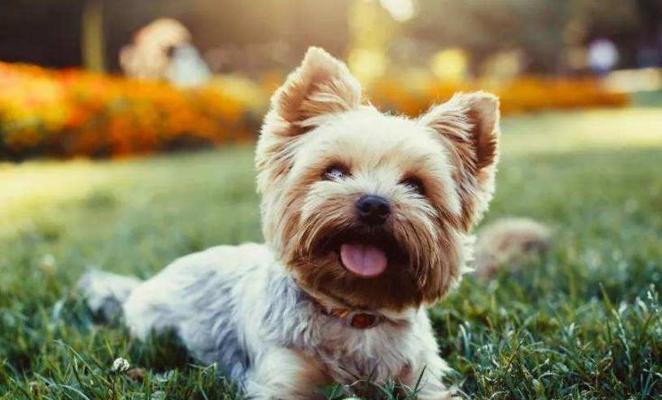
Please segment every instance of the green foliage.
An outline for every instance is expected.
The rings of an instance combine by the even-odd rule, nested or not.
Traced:
[[[497,192],[488,221],[507,215],[526,215],[547,223],[555,230],[554,243],[546,258],[501,273],[487,284],[468,276],[453,294],[430,312],[444,357],[455,370],[446,380],[474,399],[653,399],[662,396],[662,317],[659,293],[662,280],[662,182],[658,168],[662,139],[637,136],[642,119],[648,127],[661,123],[654,109],[647,114],[633,111],[548,114],[507,119],[504,124],[504,145]],[[116,162],[36,162],[0,168],[0,296],[0,399],[238,399],[230,384],[216,376],[215,366],[204,367],[189,358],[171,334],[144,343],[132,340],[122,325],[98,325],[72,287],[84,269],[92,266],[147,277],[178,256],[216,244],[260,240],[259,214],[253,179],[252,148],[233,147],[221,151]],[[324,389],[328,397],[339,399],[373,384],[367,380],[350,387],[335,386]],[[388,384],[379,388],[384,398],[406,398],[407,389]],[[132,369],[124,373],[112,372],[110,367],[118,356],[129,360]]]

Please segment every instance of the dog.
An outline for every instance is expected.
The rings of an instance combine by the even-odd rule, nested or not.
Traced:
[[[442,359],[426,311],[449,292],[467,270],[474,241],[471,231],[486,210],[493,194],[499,142],[499,102],[496,96],[483,92],[458,94],[415,119],[382,113],[365,101],[360,85],[345,64],[318,47],[309,49],[300,65],[274,94],[256,148],[257,187],[261,197],[261,215],[265,243],[215,247],[178,259],[146,282],[98,271],[85,274],[79,284],[94,311],[120,308],[132,335],[142,340],[152,333],[172,328],[192,355],[202,363],[215,364],[252,399],[319,399],[319,387],[334,383],[351,384],[362,376],[378,383],[393,382],[418,390],[418,399],[435,400],[451,398],[454,392],[441,381],[449,367]]]

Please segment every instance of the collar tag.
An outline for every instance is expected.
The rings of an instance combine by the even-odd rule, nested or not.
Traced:
[[[374,313],[361,311],[352,311],[346,318],[346,323],[351,327],[357,329],[369,329],[374,327],[380,323],[381,319],[379,315]]]

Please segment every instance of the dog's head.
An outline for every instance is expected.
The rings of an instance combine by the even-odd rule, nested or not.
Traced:
[[[459,94],[416,119],[384,114],[363,102],[360,85],[344,64],[321,49],[310,48],[301,64],[273,96],[270,111],[266,117],[257,149],[258,190],[262,193],[263,230],[267,242],[305,290],[330,297],[355,307],[398,310],[438,300],[459,277],[467,256],[465,248],[468,232],[486,209],[494,188],[499,116],[497,98],[487,93]]]

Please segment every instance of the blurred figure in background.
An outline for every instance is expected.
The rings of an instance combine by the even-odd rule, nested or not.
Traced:
[[[590,43],[588,50],[588,59],[590,67],[596,75],[604,75],[613,69],[618,62],[619,58],[618,50],[614,43],[608,39],[604,38],[600,38]]]
[[[173,19],[157,19],[137,32],[132,43],[121,49],[120,54],[120,64],[124,72],[128,76],[141,79],[147,79],[166,80],[180,86],[193,86],[202,84],[208,81],[211,76],[209,68],[200,56],[198,50],[191,44],[191,34],[184,25]]]

